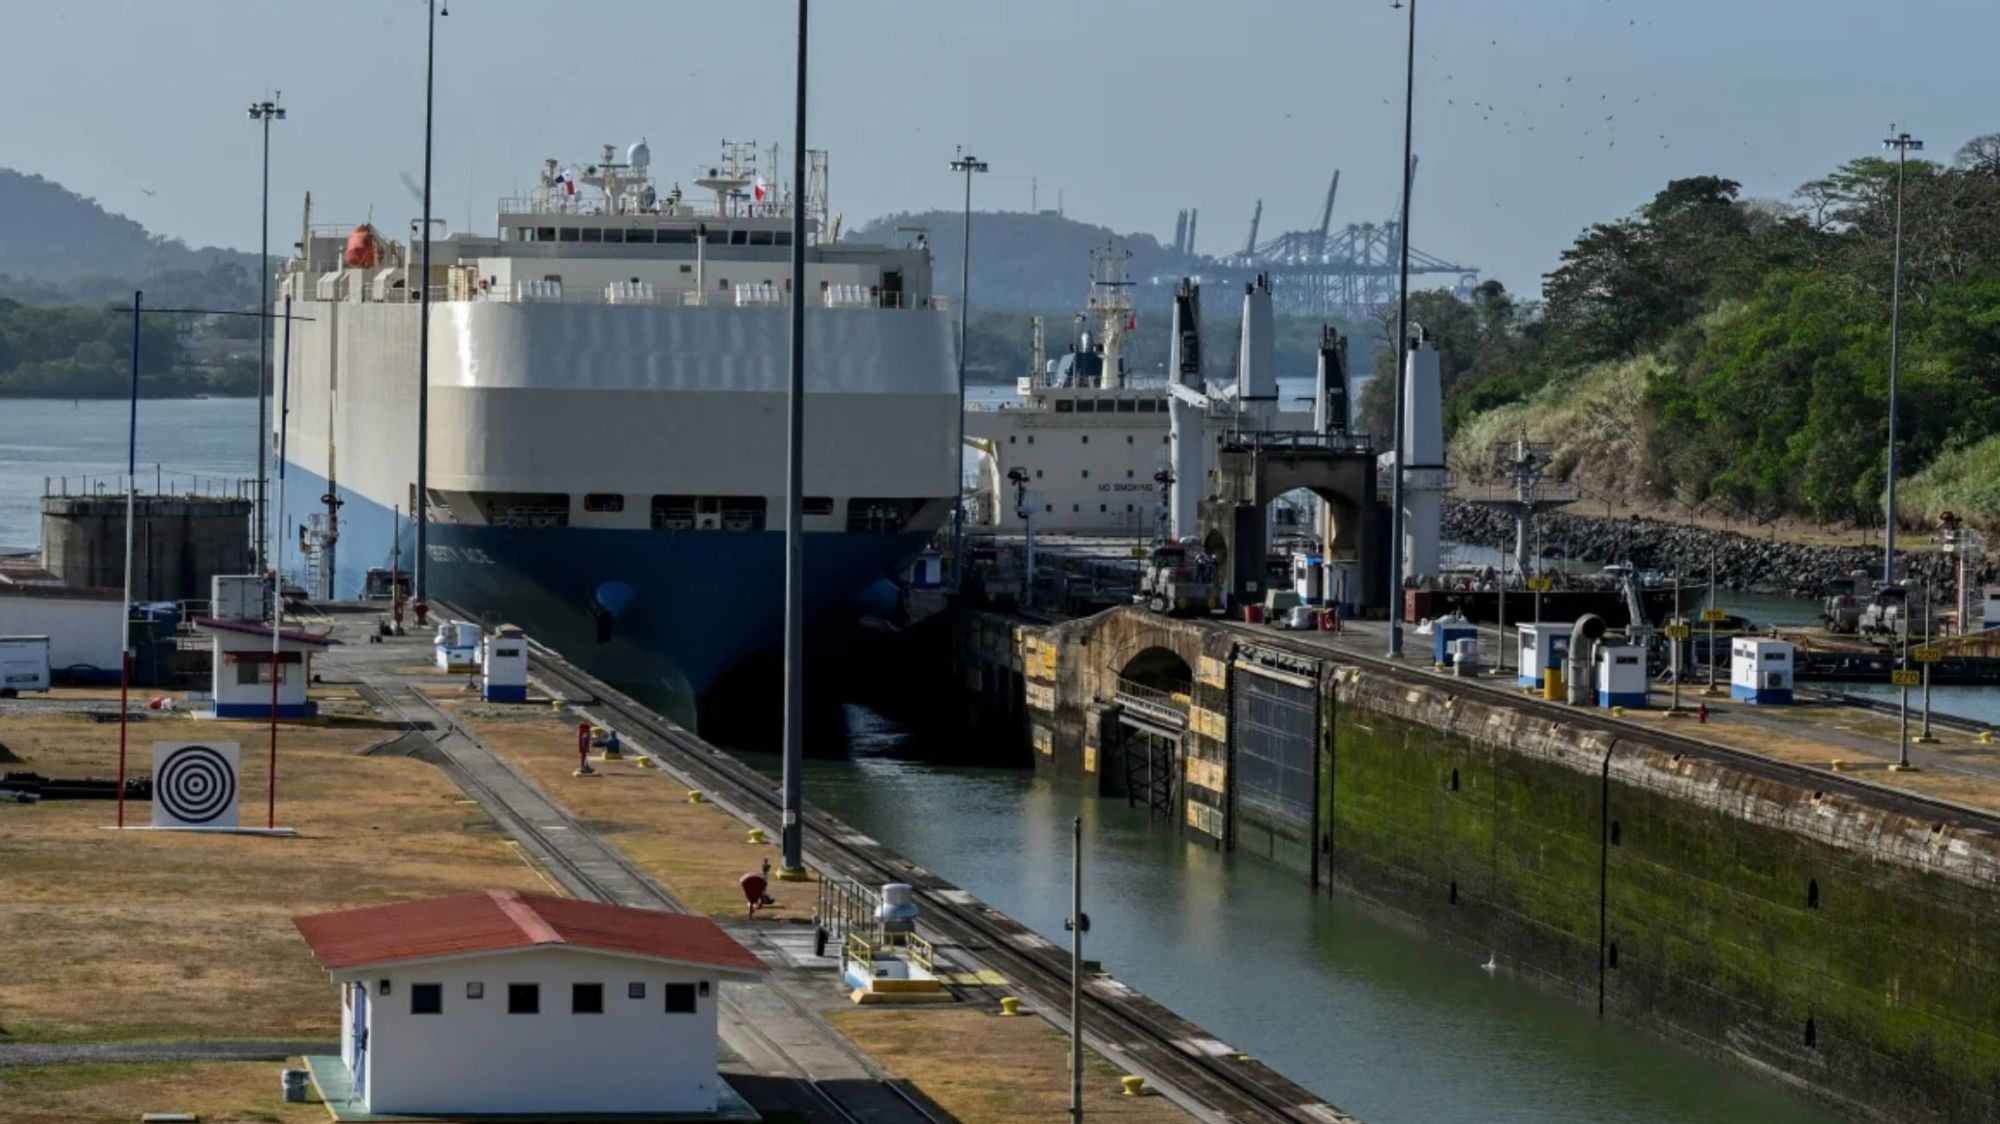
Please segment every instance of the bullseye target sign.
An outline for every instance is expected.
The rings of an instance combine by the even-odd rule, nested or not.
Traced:
[[[234,828],[239,826],[239,744],[216,742],[155,742],[153,747],[152,826],[158,828]]]

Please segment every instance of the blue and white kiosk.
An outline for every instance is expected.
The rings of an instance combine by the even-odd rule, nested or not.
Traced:
[[[488,702],[522,703],[527,701],[528,642],[523,630],[513,625],[501,625],[494,633],[484,638],[482,676],[482,699]]]
[[[1759,637],[1738,637],[1731,642],[1731,698],[1757,704],[1782,705],[1793,703],[1795,660],[1795,646],[1788,641]]]
[[[1645,649],[1637,644],[1607,644],[1597,646],[1596,687],[1597,706],[1642,708],[1648,705],[1649,681]]]
[[[1542,692],[1551,699],[1564,696],[1564,674],[1573,627],[1571,622],[1540,622],[1518,624],[1519,652],[1517,683],[1522,688]]]

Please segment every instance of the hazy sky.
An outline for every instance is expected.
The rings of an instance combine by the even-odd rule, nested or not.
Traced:
[[[1061,198],[1071,217],[1170,238],[1177,209],[1199,207],[1202,251],[1239,247],[1259,196],[1267,234],[1314,224],[1330,173],[1344,171],[1334,223],[1379,220],[1393,214],[1400,147],[1404,12],[1364,0],[819,0],[812,44],[810,144],[831,149],[832,204],[852,225],[887,211],[958,206],[959,182],[945,169],[955,143],[965,142],[993,166],[975,185],[977,207],[1027,209],[1034,179],[1044,208]],[[1968,136],[2000,129],[1991,50],[2000,37],[2000,5],[1990,0],[1421,0],[1417,64],[1415,246],[1530,289],[1584,224],[1629,210],[1673,176],[1718,172],[1775,197],[1847,158],[1876,151],[1891,121],[1904,122],[1943,159]],[[295,240],[302,192],[313,191],[317,222],[375,221],[399,233],[417,209],[399,174],[421,172],[424,0],[92,0],[88,3],[6,1],[0,28],[0,163],[51,177],[165,234],[254,250],[258,232],[258,137],[246,104],[278,89],[291,116],[273,128],[273,247]],[[439,27],[435,206],[453,224],[491,228],[494,199],[532,183],[542,157],[589,163],[604,143],[649,139],[657,173],[669,177],[713,156],[720,139],[790,142],[793,5],[769,0],[454,0]]]

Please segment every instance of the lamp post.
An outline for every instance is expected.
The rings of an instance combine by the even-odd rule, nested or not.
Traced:
[[[422,216],[421,275],[418,284],[419,304],[417,444],[415,491],[412,504],[414,547],[412,591],[414,612],[420,625],[425,618],[427,590],[428,466],[428,390],[432,225],[432,198],[435,32],[436,18],[449,15],[448,6],[441,6],[438,0],[426,0],[427,18]]]
[[[1413,110],[1416,0],[1408,0],[1402,195],[1398,233],[1400,262],[1396,336],[1394,340],[1394,473],[1391,490],[1391,544],[1389,573],[1390,597],[1390,641],[1388,655],[1393,659],[1402,657],[1402,572],[1404,564],[1404,523],[1403,500],[1406,454],[1404,429],[1406,405],[1404,366],[1406,360],[1408,321],[1409,256],[1408,231],[1412,183]],[[1405,5],[1399,0],[1391,8],[1401,9]]]
[[[1897,493],[1896,458],[1900,354],[1899,343],[1904,178],[1907,156],[1910,151],[1922,151],[1924,143],[1905,132],[1898,132],[1882,142],[1885,149],[1894,149],[1897,153],[1897,182],[1893,245],[1891,361],[1889,386],[1887,465],[1887,493],[1885,526],[1884,585],[1894,582]]]
[[[794,177],[792,204],[789,384],[787,403],[787,484],[785,576],[784,705],[783,725],[781,859],[778,877],[783,880],[803,880],[808,876],[803,861],[802,826],[802,793],[804,714],[803,666],[804,572],[802,517],[805,388],[804,371],[804,327],[806,240],[805,206],[808,14],[808,0],[797,0]]]
[[[268,249],[269,235],[269,183],[270,125],[273,120],[283,120],[287,113],[279,103],[281,92],[270,99],[251,103],[248,109],[249,118],[261,124],[262,142],[262,200],[261,207],[259,336],[257,474],[254,514],[255,524],[253,564],[263,566],[266,552],[266,510],[267,449],[270,441],[266,411],[270,365],[269,354],[270,266]]]
[[[973,174],[988,171],[988,164],[958,147],[950,164],[950,170],[964,174],[963,235],[957,366],[958,402],[957,441],[952,455],[954,486],[954,502],[952,518],[953,587],[961,585],[963,572],[963,458],[966,399],[966,336],[969,305],[970,219],[971,187]]]

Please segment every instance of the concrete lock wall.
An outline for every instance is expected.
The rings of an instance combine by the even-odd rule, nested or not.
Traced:
[[[1162,646],[1182,656],[1195,673],[1172,813],[1191,837],[1273,859],[1315,885],[1331,882],[1368,898],[1419,930],[1484,954],[1585,1004],[1644,1025],[1844,1105],[1902,1120],[2000,1120],[2000,840],[1973,824],[1918,820],[1865,796],[1816,791],[1810,774],[1781,766],[1755,771],[1573,727],[1436,682],[1323,660],[1319,673],[1313,819],[1318,848],[1299,848],[1299,823],[1242,798],[1244,730],[1231,730],[1234,695],[1261,645],[1238,644],[1229,631],[1123,609],[1053,627],[1022,629],[1027,710],[1036,768],[1103,793],[1115,784],[1117,671],[1142,650]]]
[[[133,596],[136,601],[208,600],[212,575],[248,573],[251,501],[209,497],[138,496],[134,514]],[[126,499],[119,495],[43,497],[42,504],[42,565],[66,585],[119,590],[124,582]]]

